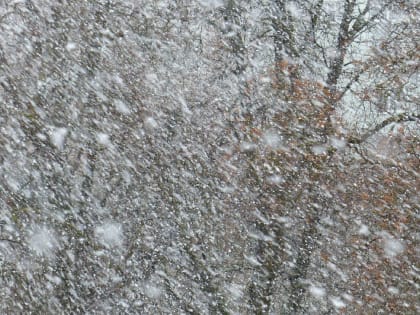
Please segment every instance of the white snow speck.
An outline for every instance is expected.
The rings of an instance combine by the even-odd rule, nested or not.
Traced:
[[[156,121],[153,117],[147,117],[144,121],[145,127],[147,127],[149,129],[154,129],[158,127],[158,123]]]
[[[54,250],[57,245],[57,242],[53,232],[45,228],[37,228],[32,232],[28,242],[29,248],[35,252],[39,255],[51,256]]]
[[[58,277],[53,275],[45,274],[45,278],[50,282],[57,285],[61,284],[62,280]]]
[[[390,287],[388,287],[388,292],[392,294],[399,294],[400,292],[401,291],[397,288],[392,286]]]
[[[265,224],[269,224],[270,222],[270,221],[266,219],[262,213],[260,211],[256,210],[257,211],[254,211],[255,216],[263,223]]]
[[[50,138],[51,143],[56,147],[61,150],[64,148],[64,144],[66,135],[67,135],[68,131],[66,128],[56,128],[51,131]]]
[[[343,308],[347,305],[344,302],[344,301],[337,297],[331,297],[330,299],[332,303],[335,306],[333,307],[339,308]]]
[[[95,230],[95,234],[98,239],[100,243],[107,247],[121,246],[123,243],[123,232],[121,224],[117,223],[113,223],[109,222],[97,227]]]
[[[41,133],[37,133],[36,136],[40,139],[46,141],[44,140],[48,140],[47,139],[46,135],[45,135]]]
[[[220,191],[224,192],[222,193],[228,193],[226,194],[233,193],[235,190],[236,189],[232,186],[221,186],[223,187],[219,187]]]
[[[290,217],[284,216],[275,216],[276,221],[280,223],[290,223],[291,221]]]
[[[366,236],[370,234],[370,233],[369,229],[367,225],[361,224],[359,230],[358,229],[358,234],[362,235],[366,235]]]
[[[321,155],[326,153],[327,151],[327,150],[326,146],[322,145],[316,145],[312,147],[312,152],[316,155]]]
[[[124,102],[120,100],[116,100],[114,103],[115,106],[117,111],[122,114],[128,114],[130,113],[130,109],[129,108]]]
[[[330,139],[331,144],[334,148],[339,149],[344,149],[346,147],[347,143],[345,139],[342,139],[333,137],[333,138]]]
[[[76,43],[72,42],[68,42],[66,46],[66,50],[70,52],[71,51],[76,49],[77,47]]]
[[[264,133],[263,138],[264,144],[268,146],[269,147],[276,149],[277,148],[281,145],[281,139],[279,135],[273,131],[268,131]]]
[[[202,5],[209,8],[210,9],[214,9],[224,5],[224,4],[222,0],[200,0],[201,5]]]
[[[151,284],[149,284],[145,286],[145,292],[144,292],[147,297],[151,299],[155,299],[159,297],[160,296],[162,292],[161,289]]]
[[[352,295],[345,293],[341,295],[343,296],[342,297],[346,300],[350,302],[352,302],[354,298],[353,297]]]
[[[272,175],[267,178],[268,182],[272,184],[280,184],[285,182],[285,180],[282,176],[278,175]]]
[[[187,115],[191,115],[192,113],[188,106],[188,105],[186,101],[183,97],[179,96],[181,97],[178,98],[181,105],[181,108],[183,112]]]
[[[240,144],[240,148],[242,152],[249,152],[254,150],[258,147],[253,143],[244,141]]]
[[[122,86],[124,83],[123,79],[119,76],[117,75],[115,75],[113,79],[115,80],[113,81],[117,83],[117,84]]]
[[[157,83],[159,80],[156,74],[152,73],[149,73],[145,75],[146,80],[152,83]]]
[[[250,256],[245,256],[245,259],[253,266],[261,266],[261,264],[257,259],[256,257]]]
[[[391,237],[390,237],[384,240],[384,249],[385,255],[389,257],[393,257],[397,255],[402,253],[404,251],[404,247],[403,243],[396,239]]]
[[[314,99],[315,100],[311,100],[311,103],[315,106],[319,108],[323,108],[325,104],[322,102],[318,100]]]
[[[318,299],[323,298],[326,294],[326,290],[324,288],[317,286],[312,285],[312,286],[309,287],[309,291],[311,295]]]
[[[302,17],[304,14],[297,4],[296,4],[292,2],[287,4],[287,8],[291,15],[296,18],[298,19]]]
[[[232,298],[234,299],[238,299],[242,297],[243,295],[243,291],[244,287],[242,285],[236,284],[231,284],[226,287],[227,289],[230,293]]]
[[[16,192],[20,190],[20,185],[18,181],[15,178],[8,176],[4,178],[6,179],[5,180],[10,189],[14,192]]]
[[[96,138],[98,143],[103,145],[105,146],[109,146],[111,143],[109,139],[109,135],[108,135],[104,133],[97,133]]]

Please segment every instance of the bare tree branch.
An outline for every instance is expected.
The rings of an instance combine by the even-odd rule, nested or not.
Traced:
[[[366,141],[367,139],[387,126],[393,123],[399,123],[406,122],[415,121],[420,119],[420,114],[408,113],[401,113],[401,114],[394,116],[392,116],[386,119],[381,123],[376,126],[361,136],[359,137],[355,137],[351,136],[347,141],[351,144],[360,144]]]

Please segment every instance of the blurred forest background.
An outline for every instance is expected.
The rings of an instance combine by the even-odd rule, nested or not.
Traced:
[[[14,0],[0,3],[0,314],[419,314],[419,97],[420,5],[416,0],[247,0],[123,0]]]

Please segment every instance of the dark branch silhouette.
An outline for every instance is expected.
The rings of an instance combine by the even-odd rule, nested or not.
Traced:
[[[387,126],[393,123],[399,123],[406,122],[415,121],[420,119],[420,114],[406,113],[401,113],[401,114],[394,116],[392,116],[386,119],[381,123],[376,126],[361,136],[360,137],[356,137],[352,136],[347,139],[348,143],[353,144],[360,144],[366,141],[367,139]]]

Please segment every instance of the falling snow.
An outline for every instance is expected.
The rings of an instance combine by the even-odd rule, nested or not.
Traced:
[[[51,131],[51,133],[50,138],[53,145],[59,149],[63,149],[64,148],[65,138],[68,132],[69,131],[65,128],[56,128]]]
[[[418,210],[419,150],[418,65],[419,9],[416,1],[268,1],[193,0],[189,1],[126,0],[0,1],[0,314],[418,314]]]
[[[28,244],[29,248],[39,255],[52,256],[57,245],[57,241],[54,233],[46,228],[38,228],[31,232],[28,240]]]
[[[97,226],[95,230],[95,234],[98,239],[100,243],[107,247],[121,246],[123,243],[123,234],[122,227],[120,224],[116,223],[105,223],[105,224]]]

